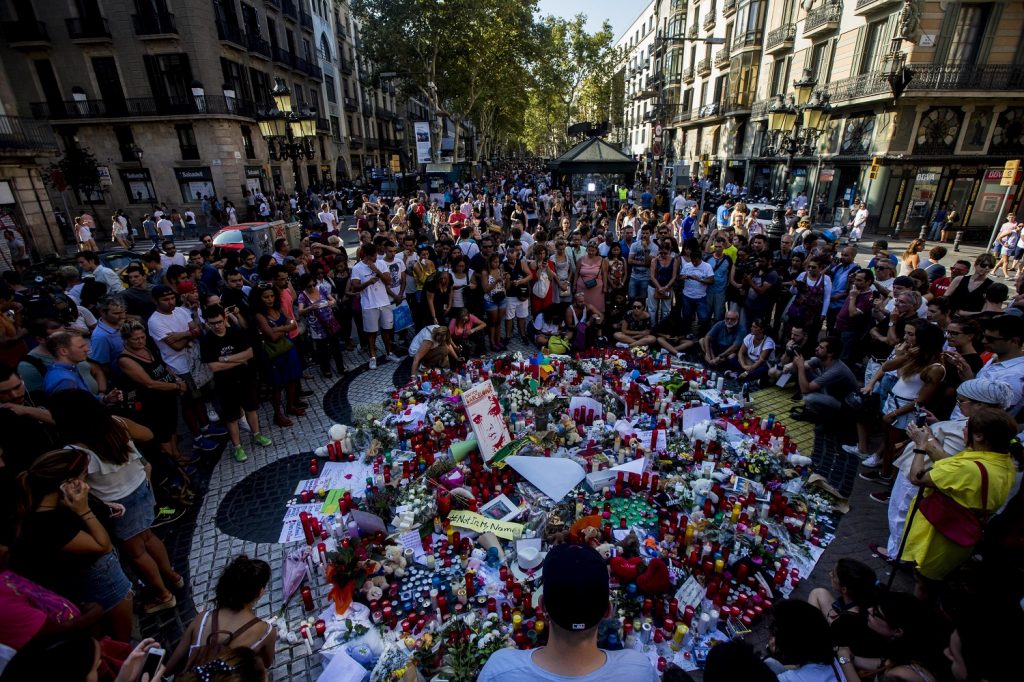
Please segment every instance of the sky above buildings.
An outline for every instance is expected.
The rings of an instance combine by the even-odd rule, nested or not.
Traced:
[[[541,15],[552,15],[569,18],[579,13],[585,14],[588,20],[586,27],[589,32],[595,32],[599,29],[603,20],[608,19],[612,26],[614,35],[616,39],[625,31],[647,5],[649,0],[539,0],[539,10]]]

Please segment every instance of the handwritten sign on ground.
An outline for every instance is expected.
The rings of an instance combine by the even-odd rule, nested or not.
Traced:
[[[472,530],[479,533],[492,532],[499,537],[510,540],[515,539],[523,534],[523,525],[516,523],[489,518],[477,513],[464,510],[453,510],[449,515],[448,520],[453,525]]]

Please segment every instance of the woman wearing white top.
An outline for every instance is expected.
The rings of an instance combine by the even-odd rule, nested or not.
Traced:
[[[151,467],[142,458],[133,441],[149,441],[154,436],[149,429],[130,420],[113,416],[85,390],[69,390],[56,393],[50,399],[49,407],[61,437],[69,443],[68,448],[84,453],[89,457],[87,480],[93,495],[117,511],[110,520],[111,534],[120,544],[136,572],[155,593],[155,599],[143,607],[146,614],[176,607],[176,598],[169,588],[181,589],[185,580],[172,568],[164,543],[149,530],[154,520],[155,500],[149,479]]]
[[[83,217],[75,217],[74,228],[80,251],[92,251],[99,252],[92,234],[90,226]]]
[[[112,217],[111,231],[112,235],[112,241],[116,242],[121,248],[129,249],[128,238],[128,231],[127,220],[116,211]]]
[[[755,319],[750,324],[750,333],[744,338],[738,354],[732,361],[734,368],[739,370],[738,379],[742,381],[757,381],[766,376],[769,367],[768,362],[775,348],[774,340],[766,334],[766,330],[763,320]]]

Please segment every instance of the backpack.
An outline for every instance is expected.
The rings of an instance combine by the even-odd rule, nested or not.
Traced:
[[[218,610],[205,613],[201,621],[197,641],[204,631],[207,619],[212,615],[209,633],[205,636],[205,641],[194,646],[189,655],[185,670],[191,671],[218,658],[223,651],[229,648],[236,637],[254,625],[261,623],[259,618],[252,619],[233,632],[229,632],[225,630],[218,630]],[[227,634],[227,639],[222,639],[218,636]]]

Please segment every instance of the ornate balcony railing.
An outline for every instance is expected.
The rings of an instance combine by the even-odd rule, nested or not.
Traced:
[[[303,11],[300,11],[300,26],[312,32],[313,28],[312,16]]]
[[[792,44],[795,39],[796,31],[796,25],[793,23],[787,23],[769,32],[766,37],[764,45],[767,52],[783,46],[787,43]]]
[[[182,97],[165,97],[127,98],[121,101],[109,102],[100,99],[63,101],[57,103],[37,102],[30,105],[33,117],[37,119],[88,119],[188,115],[234,115],[252,118],[256,116],[256,108],[253,103],[245,100],[220,96],[197,96],[190,95]]]
[[[44,21],[7,21],[0,24],[3,34],[6,40],[13,46],[20,44],[37,43],[50,43],[50,38]]]
[[[703,31],[709,31],[713,29],[715,25],[716,21],[716,17],[714,13],[709,13],[705,18],[702,24]]]
[[[40,150],[39,149],[52,151],[58,148],[54,135],[50,126],[28,118],[9,116],[0,116],[0,149]]]
[[[736,12],[736,0],[723,0],[722,10],[723,18],[727,18]]]
[[[268,59],[272,58],[272,51],[270,43],[259,36],[252,33],[248,33],[244,35],[249,52],[261,55]]]
[[[715,54],[714,61],[715,66],[721,69],[727,68],[729,66],[730,58],[729,46],[725,46]]]
[[[803,33],[804,37],[812,35],[837,28],[842,15],[843,8],[841,3],[836,2],[824,5],[810,10],[807,14],[804,24]]]
[[[673,123],[680,123],[688,121],[692,118],[692,111],[689,109],[679,109],[673,117]]]
[[[761,119],[767,117],[767,109],[774,100],[773,98],[766,99],[755,101],[751,106],[750,111],[752,119]]]
[[[282,10],[285,15],[297,20],[299,16],[299,13],[294,0],[282,0],[281,5]]]
[[[731,96],[725,99],[722,104],[722,113],[726,116],[746,113],[750,112],[752,107],[751,102],[751,96],[747,95],[742,95],[738,96]]]
[[[77,17],[64,19],[66,24],[69,37],[72,40],[107,40],[111,39],[111,35],[107,18],[93,16],[95,17]]]
[[[179,34],[176,25],[175,15],[170,12],[147,15],[136,14],[132,16],[135,34],[139,36],[146,36],[167,34],[174,35]]]
[[[711,72],[711,58],[705,58],[697,63],[696,69],[697,75],[705,75]]]
[[[741,50],[751,49],[755,48],[760,49],[762,42],[763,32],[759,29],[742,32],[738,32],[734,37],[730,47],[731,53],[735,55]]]
[[[683,69],[682,74],[682,80],[687,83],[692,83],[695,77],[694,70],[692,66]]]
[[[356,99],[348,96],[343,96],[343,105],[346,111],[351,112],[357,112],[359,108],[358,103]]]
[[[698,34],[698,27],[695,22],[686,32],[686,37],[692,39],[697,38]]]
[[[982,90],[986,91],[1017,90],[1024,88],[1024,65],[996,65],[958,64],[946,65],[924,64],[912,64],[913,77],[908,86],[907,90]]]

